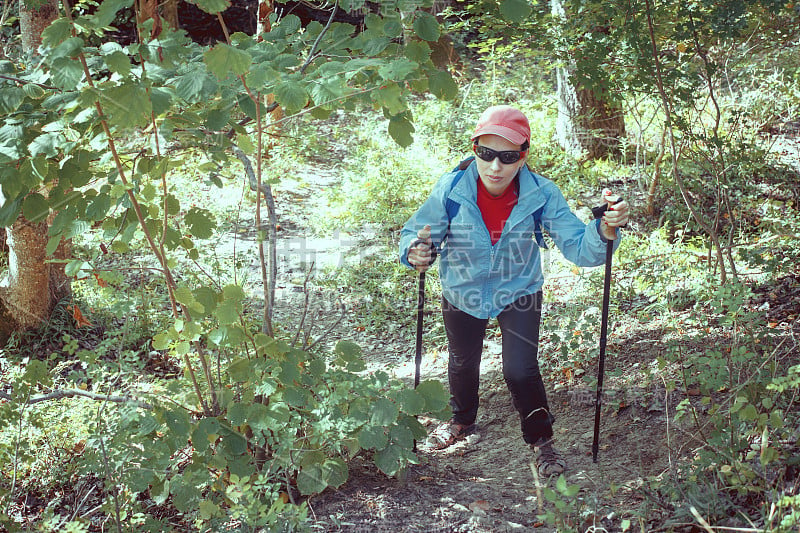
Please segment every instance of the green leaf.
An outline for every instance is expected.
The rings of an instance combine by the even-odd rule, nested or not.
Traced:
[[[0,92],[0,115],[5,115],[10,114],[16,111],[25,98],[25,94],[21,87],[3,88]]]
[[[80,37],[69,37],[49,52],[49,56],[53,59],[60,58],[77,58],[82,51],[85,43]]]
[[[308,94],[303,86],[296,82],[289,81],[276,84],[275,91],[274,89],[276,101],[285,108],[287,114],[292,114],[304,108],[307,104],[309,99]]]
[[[405,113],[391,118],[388,127],[388,131],[390,135],[395,141],[399,145],[404,148],[410,146],[413,142],[413,135],[415,129],[412,123],[406,118]]]
[[[392,441],[403,448],[409,449],[413,448],[414,436],[410,429],[401,425],[397,425],[392,427],[389,435]]]
[[[122,9],[129,8],[133,5],[133,0],[103,0],[99,5],[93,16],[92,21],[99,28],[110,26],[116,17],[117,13]]]
[[[255,103],[246,93],[242,92],[236,96],[237,102],[242,111],[249,117],[254,120],[257,118],[256,107]],[[261,117],[264,117],[265,111],[265,106],[259,101],[260,113]]]
[[[47,199],[39,193],[31,193],[25,197],[25,199],[22,205],[22,211],[25,218],[31,222],[39,222],[45,219],[49,213],[49,205]]]
[[[241,426],[247,421],[249,404],[239,402],[235,402],[228,407],[227,414],[227,419],[232,426]]]
[[[401,90],[397,83],[391,82],[376,91],[373,91],[372,97],[376,102],[387,110],[389,115],[392,116],[399,115],[404,112],[407,108],[406,104],[402,97]]]
[[[111,207],[111,200],[107,193],[99,193],[86,208],[86,215],[89,220],[96,221],[100,221],[104,219]]]
[[[386,80],[402,80],[419,68],[419,64],[404,58],[394,60],[388,64],[380,68],[378,72],[381,77]]]
[[[200,500],[199,506],[199,510],[200,516],[203,520],[207,521],[214,517],[218,516],[220,509],[219,505],[209,500]]]
[[[111,124],[121,128],[128,129],[145,126],[150,121],[151,103],[144,86],[140,85],[122,85],[102,90],[100,94],[100,102],[106,116]]]
[[[83,272],[90,271],[91,267],[88,263],[84,261],[79,259],[75,259],[68,262],[65,266],[64,271],[66,276],[69,277],[79,276]],[[79,277],[85,277],[84,275]]]
[[[444,100],[454,100],[458,94],[458,87],[450,74],[447,70],[440,70],[433,73],[429,76],[429,88],[431,93],[438,98]]]
[[[72,220],[66,230],[63,234],[63,238],[67,239],[71,239],[77,236],[84,235],[90,230],[91,226],[87,221],[83,220]]]
[[[78,188],[83,187],[89,183],[94,177],[90,171],[84,167],[82,163],[78,158],[83,158],[86,152],[77,152],[77,157],[73,157],[64,161],[61,167],[58,171],[59,184],[67,184],[70,186]]]
[[[246,298],[246,294],[241,286],[233,284],[228,284],[223,289],[223,295],[224,301],[230,301],[241,302]]]
[[[255,63],[246,76],[246,81],[249,88],[253,91],[260,91],[271,85],[280,78],[280,76],[277,71],[272,68],[267,64],[261,63]]]
[[[49,238],[46,247],[45,251],[48,256],[54,254],[58,247],[61,242],[61,236],[54,236]]]
[[[192,444],[197,451],[201,453],[207,449],[212,441],[216,440],[220,432],[220,423],[216,418],[210,417],[201,419],[191,434]]]
[[[201,95],[204,84],[204,80],[206,73],[202,70],[196,69],[178,77],[174,80],[176,93],[181,98],[189,102],[196,102]]]
[[[210,72],[211,72],[220,79],[225,79],[230,72],[236,75],[243,75],[248,71],[252,62],[252,58],[248,52],[233,47],[225,43],[219,43],[204,54],[204,60]]]
[[[415,415],[424,414],[426,403],[424,398],[414,390],[406,388],[397,392],[396,399],[402,411],[410,415]]]
[[[389,444],[387,447],[376,452],[374,456],[374,462],[379,469],[387,475],[391,476],[397,473],[401,468],[403,460],[403,449],[395,444]]]
[[[46,386],[52,382],[47,366],[43,361],[33,360],[26,365],[24,373],[22,377],[23,382],[31,384],[42,384]]]
[[[739,413],[740,420],[745,421],[750,421],[754,420],[758,418],[758,412],[756,408],[752,403],[748,403]]]
[[[55,86],[66,91],[70,91],[76,88],[83,77],[83,68],[77,60],[65,57],[61,57],[53,61],[53,65],[50,69],[50,75]]]
[[[219,320],[221,324],[232,324],[238,322],[241,310],[241,306],[238,302],[227,299],[221,302],[214,311],[214,315]]]
[[[212,131],[219,131],[225,128],[230,118],[230,112],[224,109],[211,109],[206,116],[205,127]]]
[[[303,467],[297,476],[297,487],[302,495],[309,495],[322,492],[328,486],[323,477],[322,466],[317,463]]]
[[[362,448],[379,450],[384,448],[388,442],[388,438],[383,427],[366,426],[358,433],[358,440],[359,444]]]
[[[361,349],[359,345],[351,341],[341,340],[337,342],[333,352],[339,357],[332,363],[343,367],[352,372],[358,372],[365,369],[366,365],[361,357]]]
[[[185,216],[185,221],[189,227],[190,233],[194,236],[201,239],[207,239],[212,237],[217,226],[212,213],[208,210],[195,207],[192,207]]]
[[[10,202],[8,197],[0,207],[0,227],[8,227],[16,220],[20,213],[24,196],[20,195]]]
[[[315,104],[319,105],[328,103],[346,94],[352,90],[346,86],[344,79],[340,75],[332,78],[328,78],[316,83],[311,86],[311,95]]]
[[[176,408],[174,410],[166,411],[164,414],[164,418],[167,423],[167,427],[177,436],[188,436],[192,425],[187,412],[184,409]]]
[[[383,25],[383,31],[386,36],[393,39],[398,37],[402,34],[403,28],[401,20],[398,18],[393,18],[391,19],[386,19]]]
[[[337,488],[344,484],[348,480],[349,473],[347,465],[342,459],[336,458],[328,458],[322,465],[322,471],[323,479],[327,484],[329,486]]]
[[[417,11],[413,24],[414,33],[422,39],[431,42],[439,41],[440,33],[439,24],[435,17],[431,14],[423,11]]]
[[[29,154],[34,157],[41,154],[48,158],[52,158],[59,154],[59,148],[65,140],[62,134],[56,133],[45,133],[38,136],[28,145]]]
[[[213,311],[217,304],[217,293],[213,288],[206,286],[202,286],[195,289],[193,293],[196,302],[200,303],[203,307],[205,315],[209,314]]]
[[[206,12],[206,13],[213,14],[219,13],[226,10],[231,4],[230,0],[191,0],[191,2],[198,6],[202,10]]]
[[[68,38],[72,36],[72,25],[68,19],[64,18],[57,19],[46,28],[42,32],[41,36],[43,45],[50,48],[54,47]]]
[[[189,305],[194,303],[194,296],[192,292],[189,288],[185,286],[180,286],[174,291],[174,295],[177,302],[185,305]]]
[[[530,16],[532,9],[527,0],[502,0],[500,7],[500,12],[505,19],[510,22],[522,22]]]
[[[371,424],[375,426],[383,427],[392,425],[396,422],[399,412],[397,405],[389,399],[383,398],[379,398],[373,405],[371,411]]]
[[[23,84],[22,88],[26,96],[33,99],[40,99],[46,94],[43,88],[33,83],[28,83],[24,85]]]
[[[5,124],[0,127],[0,144],[6,144],[10,145],[15,143],[24,135],[24,129],[22,125],[18,124]],[[2,98],[2,92],[0,92],[0,98]]]
[[[172,502],[177,510],[185,513],[191,511],[198,505],[201,498],[200,490],[196,484],[191,478],[192,472],[188,470],[181,474],[175,475],[170,482],[170,493],[172,496]]]
[[[32,175],[42,180],[46,180],[49,173],[50,167],[49,163],[47,158],[43,156],[39,156],[29,160],[31,167]]]
[[[280,54],[272,60],[273,67],[281,71],[285,71],[297,66],[301,63],[300,59],[297,54],[292,54],[287,53],[283,54]],[[281,76],[276,72],[276,76]]]
[[[420,383],[415,390],[425,401],[425,407],[427,412],[435,413],[444,410],[449,404],[449,400],[450,396],[448,392],[440,381],[432,380],[427,380]]]
[[[391,42],[390,38],[383,36],[379,36],[368,40],[364,43],[363,47],[363,51],[364,55],[369,56],[376,56],[385,50]]]
[[[568,485],[567,481],[563,474],[558,477],[556,481],[556,489],[562,494],[567,497],[571,498],[577,495],[580,490],[580,485]]]
[[[124,53],[120,51],[115,51],[104,56],[104,60],[109,70],[119,74],[122,76],[127,76],[131,70],[131,65],[130,58]]]
[[[408,415],[404,415],[398,421],[398,425],[404,427],[409,431],[413,438],[420,439],[424,439],[428,433],[425,427],[420,423],[416,417]]]

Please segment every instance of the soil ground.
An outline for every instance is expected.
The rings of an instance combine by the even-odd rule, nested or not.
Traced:
[[[519,420],[502,376],[499,338],[490,332],[484,345],[478,442],[461,443],[445,451],[420,453],[420,464],[411,466],[403,476],[390,478],[379,472],[368,457],[360,456],[350,462],[350,480],[338,490],[329,490],[308,500],[314,530],[364,532],[488,532],[548,530],[542,515],[556,508],[545,496],[546,488],[556,489],[556,479],[536,479],[531,468],[533,453],[521,438]],[[606,381],[607,400],[602,413],[598,464],[592,463],[592,449],[595,391],[565,376],[558,381],[546,380],[550,404],[556,418],[555,441],[567,460],[566,484],[581,488],[576,498],[558,497],[569,505],[547,522],[563,521],[561,527],[583,531],[621,531],[624,519],[636,530],[653,531],[665,517],[647,501],[643,479],[663,474],[681,448],[675,441],[688,438],[669,427],[670,409],[682,398],[665,396],[664,390],[623,390]],[[357,327],[350,312],[339,317],[332,303],[336,295],[314,286],[314,272],[340,263],[351,248],[369,236],[337,233],[328,238],[308,237],[309,215],[323,207],[324,196],[312,194],[334,180],[333,172],[315,167],[299,174],[314,177],[306,182],[284,180],[275,193],[279,200],[279,286],[275,321],[298,324],[309,291],[308,316],[316,318],[317,333],[327,330],[326,341],[332,345],[342,337],[358,342],[364,349],[364,358],[370,367],[387,369],[411,383],[413,372],[413,326],[388,331]],[[662,332],[636,330],[612,318],[612,327],[627,332],[627,338],[610,338],[608,368],[636,368],[656,360]],[[446,351],[426,346],[422,378],[446,381]],[[575,281],[560,275],[551,284],[569,285]],[[427,321],[441,320],[432,305]],[[539,358],[548,358],[547,343],[543,342]],[[304,280],[313,261],[314,269],[307,284]],[[428,420],[431,429],[437,421]]]

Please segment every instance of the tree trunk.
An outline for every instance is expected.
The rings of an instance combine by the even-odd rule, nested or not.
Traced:
[[[150,41],[157,38],[160,35],[162,28],[161,18],[158,9],[158,0],[138,0],[136,13],[139,30],[140,40],[141,42]],[[153,25],[149,35],[145,37],[141,35],[143,23],[149,19],[153,19]]]
[[[165,0],[162,6],[162,16],[167,25],[172,29],[175,30],[179,29],[179,23],[178,8],[179,0]]]
[[[273,0],[259,0],[257,11],[257,20],[256,31],[257,41],[262,41],[262,34],[271,31],[270,15],[274,12],[274,5]]]
[[[20,0],[19,4],[20,18],[20,28],[22,40],[22,46],[25,51],[34,51],[41,43],[41,33],[46,28],[58,17],[58,0],[40,0],[41,5],[38,8],[30,7],[26,4],[31,0]]]
[[[71,292],[69,281],[64,274],[63,267],[47,262],[46,246],[48,241],[48,222],[32,223],[20,216],[11,227],[5,229],[8,248],[8,270],[0,281],[0,344],[4,343],[12,332],[35,327],[49,316],[57,301]],[[41,32],[58,17],[58,0],[47,0],[39,8],[29,8],[24,1],[20,1],[20,28],[24,50],[34,54],[41,41]],[[59,245],[59,257],[68,257],[70,249],[70,242]]]
[[[610,104],[603,93],[590,89],[576,87],[571,83],[569,68],[559,68],[557,74],[558,106],[558,116],[556,126],[557,141],[564,150],[575,157],[589,159],[594,159],[620,153],[620,140],[625,137],[625,128],[623,112],[620,106]]]
[[[556,137],[559,144],[567,153],[582,159],[594,159],[619,153],[621,141],[625,135],[624,115],[621,105],[609,102],[606,92],[597,88],[605,84],[595,82],[594,87],[580,87],[573,84],[571,77],[575,66],[570,64],[557,69],[558,113],[556,128]],[[551,0],[552,13],[555,17],[563,19],[568,16],[561,0]]]

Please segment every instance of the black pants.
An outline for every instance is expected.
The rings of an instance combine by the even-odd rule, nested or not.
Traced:
[[[502,338],[502,352],[503,374],[511,395],[513,404],[520,416],[523,439],[531,444],[542,438],[549,439],[553,434],[552,424],[554,419],[549,410],[544,386],[538,363],[538,347],[542,300],[542,292],[531,295],[523,296],[503,310],[498,317]],[[479,402],[478,394],[482,348],[488,319],[476,318],[458,309],[443,298],[442,303],[443,318],[448,340],[449,361],[448,373],[454,422],[461,424],[472,424],[476,420]]]

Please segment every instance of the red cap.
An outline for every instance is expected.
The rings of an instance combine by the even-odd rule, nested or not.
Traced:
[[[479,120],[471,139],[473,140],[483,135],[492,134],[500,136],[506,139],[514,144],[521,145],[530,140],[530,128],[528,120],[524,114],[516,108],[505,105],[490,107],[484,111]]]

